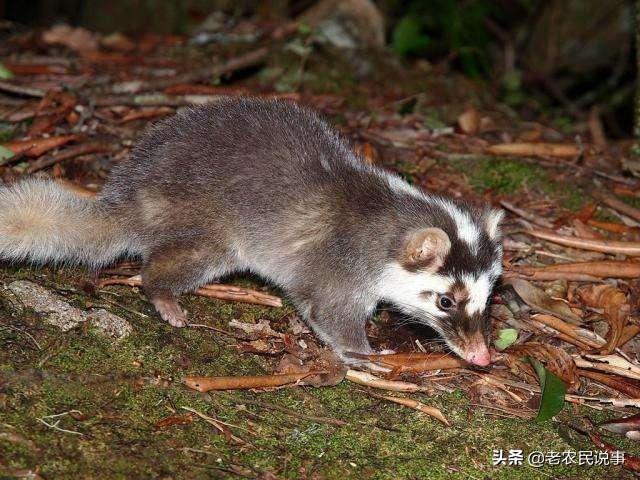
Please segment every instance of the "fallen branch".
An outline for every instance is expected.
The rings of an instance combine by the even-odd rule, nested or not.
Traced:
[[[509,202],[502,200],[504,201],[500,201],[501,206],[506,209],[527,220],[532,223],[545,228],[553,228],[553,223],[532,213],[526,211],[517,207]]]
[[[222,64],[193,69],[185,73],[167,78],[147,81],[142,81],[132,89],[133,93],[141,91],[157,90],[161,90],[171,85],[187,83],[195,83],[205,81],[211,81],[214,79],[233,72],[258,65],[264,62],[269,52],[268,47],[260,47],[260,48],[243,54],[237,57],[233,58]],[[118,89],[118,84],[113,87]]]
[[[43,97],[45,93],[42,90],[35,88],[23,86],[4,81],[0,81],[0,91],[21,96],[34,97],[39,98]]]
[[[588,435],[593,444],[599,448],[611,454],[614,453],[620,453],[619,449],[613,445],[605,441],[596,433],[591,431]],[[629,470],[636,472],[640,472],[640,457],[629,455],[625,452],[624,456],[622,460],[623,466]]]
[[[282,307],[282,300],[278,297],[267,294],[254,290],[229,285],[217,284],[209,284],[195,291],[197,295],[223,300],[232,301],[276,307]]]
[[[31,157],[38,157],[48,151],[66,144],[79,138],[77,135],[65,135],[61,136],[47,137],[24,140],[19,140],[8,142],[3,145],[5,148],[11,150],[16,155],[23,155]]]
[[[312,371],[298,373],[266,375],[260,376],[231,376],[209,377],[199,377],[191,376],[183,378],[183,383],[190,388],[202,392],[207,392],[211,390],[229,390],[250,389],[271,388],[295,383],[309,376],[318,374],[324,372]]]
[[[615,355],[592,355],[586,354],[584,355],[572,355],[576,365],[578,368],[589,369],[616,374],[625,377],[640,380],[640,367],[631,363],[619,356]]]
[[[597,397],[588,397],[571,394],[565,394],[565,401],[576,404],[587,406],[599,410],[609,407],[616,407],[608,409],[615,410],[630,406],[640,407],[640,399],[628,399]],[[499,377],[499,381],[505,385],[524,390],[534,394],[540,394],[542,389],[537,385],[532,385],[522,382],[505,379]],[[489,377],[487,380],[494,383],[493,375],[487,374],[482,374],[481,377],[484,378]],[[593,405],[593,403],[598,403],[601,405]]]
[[[486,153],[497,155],[528,156],[542,156],[565,157],[571,158],[576,157],[581,154],[581,150],[579,146],[574,144],[544,143],[505,143],[492,145],[486,148]]]
[[[204,420],[208,423],[216,428],[219,432],[223,434],[228,441],[232,441],[237,444],[246,444],[247,442],[233,434],[229,427],[229,425],[219,420],[209,416],[201,412],[190,407],[185,406],[179,407],[194,414]]]
[[[606,340],[591,331],[578,327],[552,315],[546,314],[534,314],[531,318],[558,331],[586,345],[591,348],[601,348],[606,344]]]
[[[351,382],[370,387],[385,390],[401,392],[413,392],[422,391],[423,388],[416,384],[407,382],[387,380],[377,377],[367,372],[352,370],[351,369],[347,371],[345,378]]]
[[[82,415],[82,412],[78,410],[72,410],[64,412],[57,414],[48,415],[41,417],[36,417],[36,421],[37,420],[48,427],[63,433],[66,433],[83,436],[83,433],[77,431],[71,430],[66,429],[59,427],[62,418],[68,415],[73,416],[71,415],[77,414]],[[56,420],[53,423],[52,420]]]
[[[157,107],[176,107],[185,106],[193,104],[214,103],[219,102],[230,96],[226,95],[191,95],[169,96],[162,93],[149,93],[151,94],[115,95],[100,96],[92,100],[95,106],[107,107],[118,106],[134,106]]]
[[[431,407],[424,404],[418,401],[412,399],[399,397],[387,396],[383,396],[373,395],[375,396],[397,404],[412,408],[416,410],[424,413],[436,419],[442,423],[446,426],[451,426],[450,422],[447,419],[439,409],[435,407]]]
[[[578,404],[592,406],[589,404],[596,403],[621,408],[631,407],[640,408],[640,398],[622,398],[612,397],[614,398],[606,397],[589,397],[571,394],[566,394],[565,400]]]
[[[632,398],[640,398],[640,388],[625,380],[612,375],[579,368],[577,371],[579,376],[586,377],[624,394]]]
[[[355,358],[365,359],[385,367],[391,368],[394,374],[408,372],[417,373],[436,370],[447,369],[464,368],[470,365],[459,357],[443,353],[434,353],[412,352],[410,353],[386,354],[358,355],[352,354]]]
[[[640,262],[618,261],[596,261],[559,264],[540,267],[521,266],[514,271],[526,275],[529,280],[539,280],[543,281],[548,280],[581,278],[585,277],[598,278],[636,278],[640,277]]]
[[[277,307],[282,307],[282,300],[278,297],[270,295],[254,290],[229,285],[217,284],[210,284],[196,290],[194,293],[201,296],[229,301],[236,301],[246,303]],[[103,279],[97,284],[101,287],[109,285],[125,285],[133,287],[142,287],[142,282],[140,274],[126,278],[113,278]]]
[[[622,254],[630,256],[640,256],[640,243],[636,242],[606,241],[608,240],[591,240],[574,237],[570,237],[561,235],[545,230],[530,228],[523,232],[535,237],[565,246],[604,253],[615,254]]]
[[[578,282],[601,282],[601,279],[592,275],[566,272],[546,272],[530,273],[522,271],[522,269],[505,271],[503,278],[508,279],[521,279],[543,281],[558,280],[562,280]],[[533,269],[536,267],[527,267]]]
[[[30,162],[26,169],[26,173],[30,174],[69,159],[88,154],[105,152],[109,150],[109,146],[106,144],[98,142],[91,142],[70,147],[53,154],[43,156],[32,162]]]
[[[609,195],[603,194],[595,194],[596,198],[606,205],[612,208],[622,214],[639,222],[640,222],[640,209],[635,208],[620,200],[616,198]]]
[[[133,121],[143,119],[152,119],[168,115],[174,112],[174,109],[166,106],[162,106],[156,108],[144,110],[134,111],[129,113],[120,119],[115,123],[120,124],[124,124]]]

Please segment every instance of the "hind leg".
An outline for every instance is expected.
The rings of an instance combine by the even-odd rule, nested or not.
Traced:
[[[208,281],[232,271],[233,267],[228,260],[226,255],[216,249],[197,249],[185,244],[166,246],[155,249],[144,263],[142,271],[142,281],[145,292],[162,318],[174,327],[182,327],[186,325],[186,315],[177,302],[176,296],[182,293],[194,290]]]

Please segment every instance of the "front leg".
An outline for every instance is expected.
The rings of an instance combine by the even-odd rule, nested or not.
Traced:
[[[310,307],[306,320],[320,340],[329,346],[345,364],[358,367],[369,366],[369,362],[350,354],[369,355],[374,353],[367,338],[365,327],[366,322],[370,315],[369,309],[351,307],[347,309],[329,305]]]

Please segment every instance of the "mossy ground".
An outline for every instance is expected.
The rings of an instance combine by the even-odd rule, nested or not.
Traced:
[[[464,173],[470,186],[479,192],[489,192],[499,195],[509,195],[534,191],[541,192],[551,197],[560,205],[570,210],[577,211],[589,200],[589,196],[584,193],[578,186],[567,184],[566,179],[557,180],[544,168],[522,160],[487,156],[480,156],[469,159],[455,159],[448,163],[454,170]]]
[[[5,298],[0,317],[0,466],[6,474],[27,468],[37,469],[44,478],[253,478],[267,471],[281,478],[453,479],[457,478],[536,479],[542,475],[557,478],[621,478],[625,473],[618,467],[546,466],[539,470],[532,467],[491,467],[492,449],[557,451],[591,449],[586,440],[567,434],[555,423],[541,424],[509,419],[495,419],[472,406],[462,391],[432,397],[412,395],[428,404],[438,406],[452,422],[450,429],[419,413],[375,398],[365,388],[344,382],[336,387],[317,388],[301,387],[265,393],[237,392],[194,393],[179,383],[182,375],[229,375],[258,374],[270,371],[265,357],[238,354],[233,339],[210,331],[172,328],[158,320],[147,301],[134,289],[112,286],[109,293],[90,298],[77,289],[84,274],[78,270],[6,269],[2,271],[2,281],[25,277],[49,286],[56,285],[75,305],[117,300],[111,311],[128,319],[134,326],[134,333],[116,346],[86,325],[64,334],[30,314],[16,315]],[[230,318],[251,321],[266,318],[273,319],[275,328],[282,327],[278,321],[290,308],[270,309],[189,297],[184,302],[195,322],[226,328]],[[176,413],[184,414],[183,405],[233,425],[232,430],[248,444],[232,445],[209,424],[197,418],[189,423],[157,428],[155,423]],[[294,413],[330,417],[348,422],[344,427],[299,419]],[[61,417],[58,427],[82,434],[65,433],[45,426],[38,418],[73,411]],[[293,416],[256,404],[255,400],[289,409]],[[564,418],[594,413],[568,408]]]

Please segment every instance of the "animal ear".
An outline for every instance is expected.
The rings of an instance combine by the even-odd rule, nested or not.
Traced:
[[[438,270],[443,264],[446,257],[451,247],[451,243],[447,234],[440,228],[431,227],[409,232],[406,237],[402,254],[402,264],[407,270],[428,269],[434,271]]]
[[[484,222],[485,230],[492,241],[500,237],[501,234],[500,229],[500,223],[504,217],[504,213],[502,210],[494,209],[489,209],[485,214]]]

